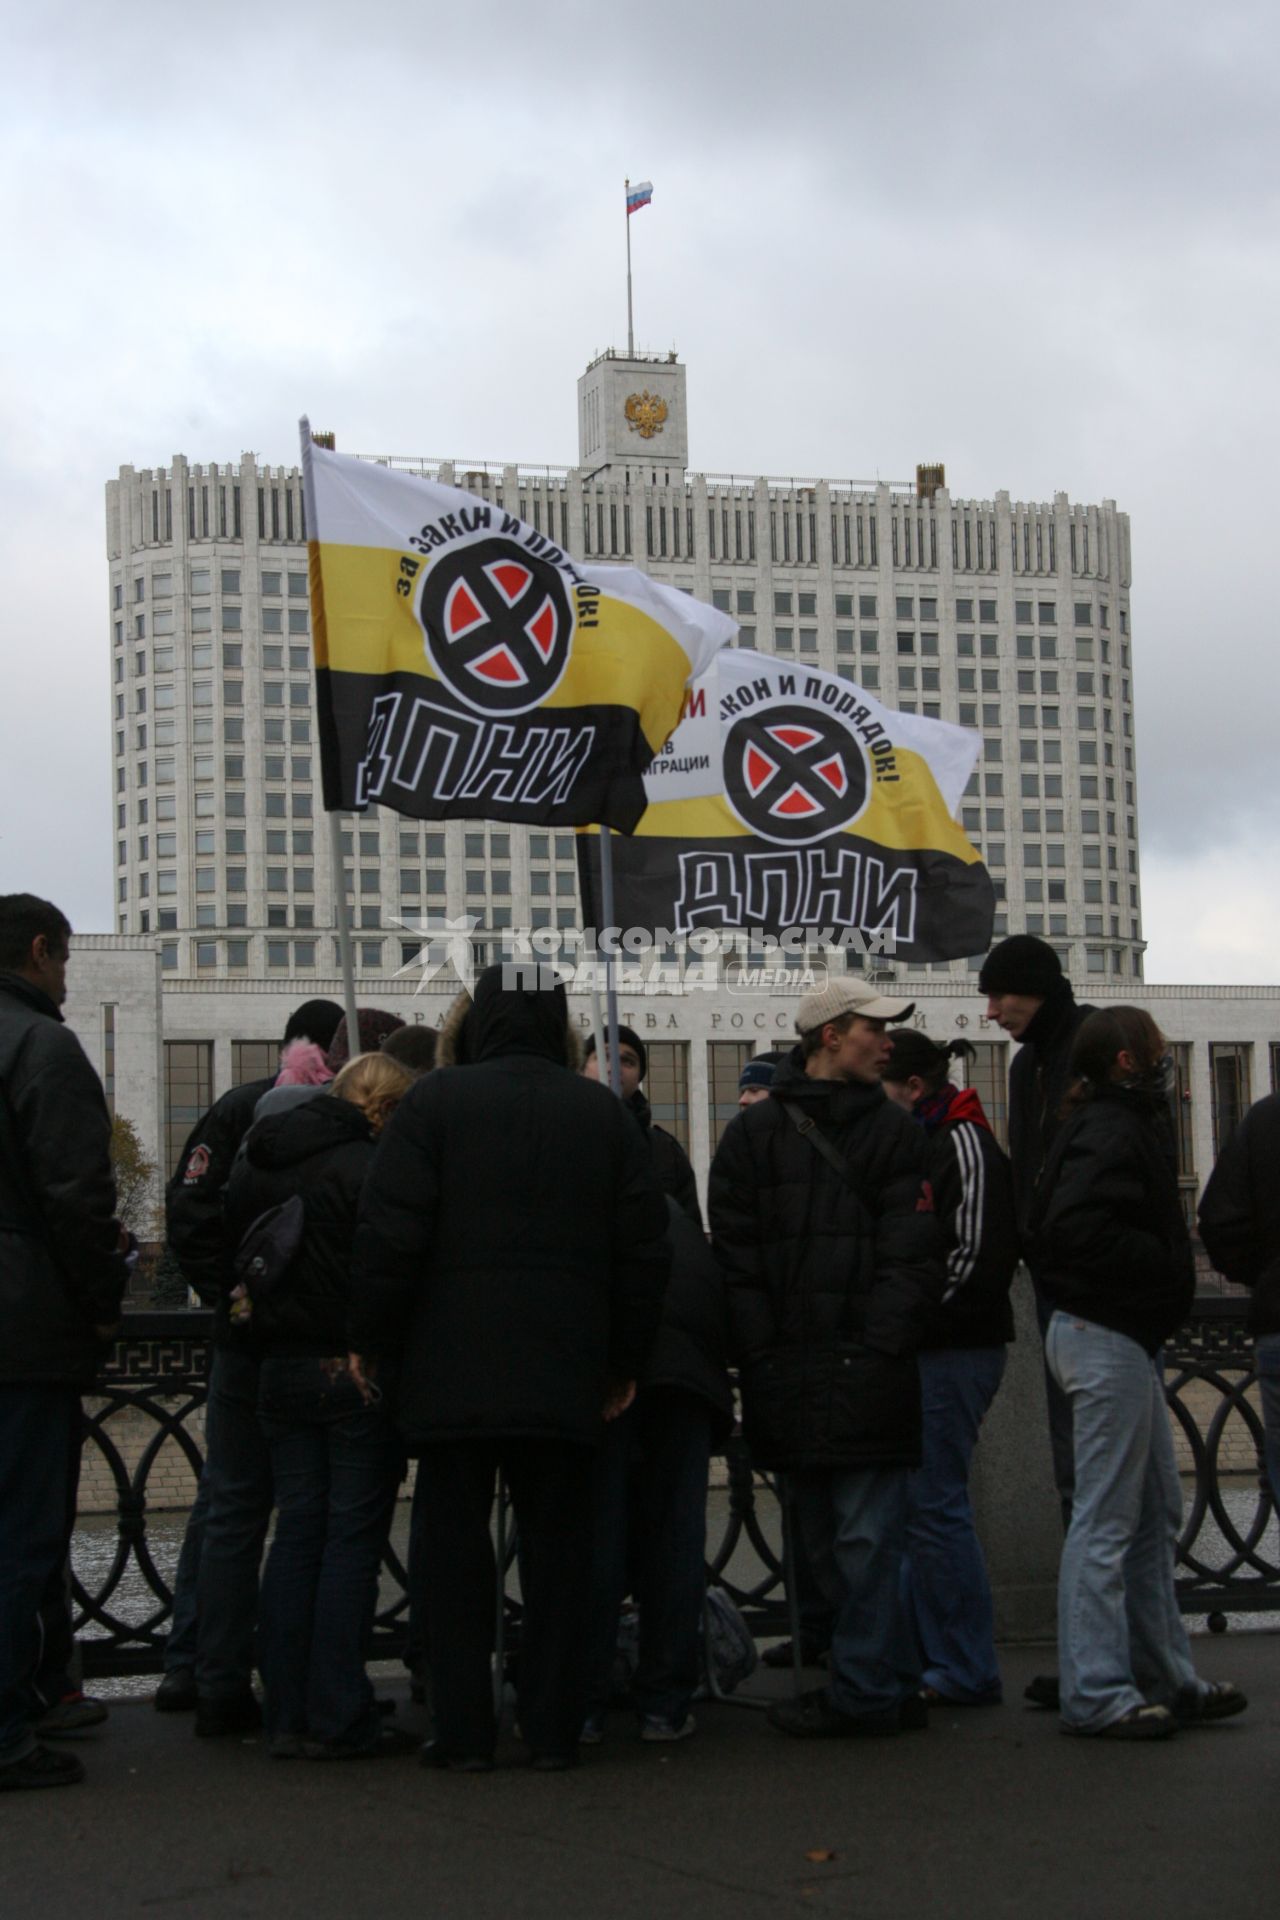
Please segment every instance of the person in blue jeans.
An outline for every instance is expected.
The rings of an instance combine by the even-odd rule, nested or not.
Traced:
[[[416,1742],[383,1725],[365,1665],[377,1599],[379,1567],[388,1535],[402,1462],[401,1449],[375,1389],[361,1384],[349,1366],[347,1324],[357,1206],[379,1132],[413,1082],[409,1071],[377,1053],[349,1060],[328,1092],[267,1116],[253,1126],[227,1189],[227,1233],[237,1244],[267,1212],[296,1197],[302,1204],[301,1243],[281,1273],[248,1285],[239,1323],[258,1360],[257,1411],[275,1489],[277,1524],[262,1579],[259,1607],[259,1655],[264,1684],[266,1730],[272,1756],[323,1759],[377,1757],[414,1750]]]
[[[1256,1103],[1223,1146],[1201,1201],[1199,1215],[1200,1236],[1215,1267],[1233,1282],[1251,1289],[1250,1326],[1255,1338],[1255,1362],[1263,1417],[1265,1462],[1274,1506],[1280,1512],[1280,1177],[1280,1095],[1272,1094]]]
[[[959,1088],[948,1078],[951,1060],[974,1053],[963,1039],[940,1046],[919,1030],[902,1028],[891,1035],[892,1054],[882,1076],[888,1097],[912,1115],[928,1140],[930,1183],[946,1249],[947,1283],[943,1298],[933,1306],[917,1357],[922,1389],[922,1464],[910,1481],[905,1588],[922,1664],[924,1697],[930,1704],[981,1705],[1000,1703],[1003,1691],[995,1653],[993,1597],[969,1497],[969,1469],[982,1422],[1000,1384],[1014,1327],[1008,1293],[1019,1256],[1011,1167],[994,1136],[975,1091]]]
[[[1045,1163],[1032,1216],[1037,1271],[1052,1310],[1046,1342],[1046,1360],[1072,1409],[1075,1493],[1059,1578],[1060,1711],[1064,1732],[1110,1739],[1153,1740],[1243,1711],[1247,1699],[1231,1682],[1205,1682],[1195,1671],[1174,1585],[1175,1548],[1181,1521],[1181,1492],[1159,1362],[1160,1348],[1188,1315],[1195,1292],[1194,1262],[1177,1186],[1164,1037],[1144,1009],[1120,1005],[1092,1011],[1076,1033],[1067,1113]]]
[[[630,1691],[642,1741],[671,1742],[687,1739],[697,1730],[690,1706],[700,1679],[700,1647],[706,1588],[706,1507],[709,1458],[732,1428],[733,1404],[725,1362],[727,1331],[722,1276],[701,1231],[670,1195],[666,1197],[673,1262],[659,1329],[632,1408],[608,1425],[596,1456],[591,1616],[588,1634],[588,1708],[581,1741],[596,1745],[604,1736],[621,1602],[630,1588],[639,1606],[639,1656]]]
[[[803,997],[795,1015],[799,1044],[774,1077],[768,1098],[745,1109],[726,1127],[710,1171],[709,1206],[714,1245],[725,1274],[733,1351],[738,1359],[746,1442],[756,1465],[789,1475],[793,1514],[819,1586],[835,1613],[828,1686],[770,1707],[769,1723],[795,1738],[878,1737],[926,1727],[918,1660],[901,1589],[911,1469],[920,1465],[920,1387],[915,1352],[931,1301],[942,1296],[944,1274],[921,1130],[888,1099],[880,1078],[890,1054],[886,1025],[909,1017],[913,1003],[884,998],[868,983],[850,978]]]

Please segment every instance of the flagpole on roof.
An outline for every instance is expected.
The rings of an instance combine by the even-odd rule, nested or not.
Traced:
[[[629,201],[630,183],[628,177],[624,182],[624,211],[626,223],[627,245],[627,304],[628,326],[628,359],[634,358],[634,341],[632,295],[632,279],[630,233],[630,208]]]

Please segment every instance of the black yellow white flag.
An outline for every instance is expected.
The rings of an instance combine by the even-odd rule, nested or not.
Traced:
[[[551,539],[491,501],[413,474],[317,447],[304,419],[302,443],[324,803],[327,809],[361,809],[374,802],[419,818],[471,817],[563,825],[603,822],[629,833],[645,808],[643,774],[678,720],[687,684],[737,632],[729,617],[629,568],[576,562]]]
[[[684,719],[645,779],[650,803],[633,837],[614,844],[614,919],[620,927],[682,932],[703,928],[758,930],[766,935],[855,933],[908,961],[942,960],[985,952],[991,937],[995,899],[989,874],[953,815],[978,757],[978,736],[954,725],[888,710],[860,687],[836,675],[729,648],[691,692]],[[599,850],[593,839],[579,838],[585,916],[600,925]]]

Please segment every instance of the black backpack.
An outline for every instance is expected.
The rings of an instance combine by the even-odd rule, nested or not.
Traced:
[[[255,1305],[268,1304],[282,1285],[302,1243],[305,1226],[305,1207],[301,1196],[295,1195],[264,1212],[250,1224],[240,1242],[232,1262],[236,1283],[230,1294],[230,1316],[233,1326],[246,1330],[251,1321]]]

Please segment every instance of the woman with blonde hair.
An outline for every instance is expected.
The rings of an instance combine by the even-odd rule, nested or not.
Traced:
[[[409,1751],[416,1743],[383,1726],[364,1665],[376,1605],[378,1576],[402,1465],[399,1443],[375,1392],[368,1398],[351,1374],[347,1360],[351,1259],[359,1197],[383,1126],[414,1080],[405,1068],[378,1053],[350,1059],[327,1090],[255,1124],[227,1191],[227,1221],[233,1244],[242,1248],[251,1229],[263,1241],[263,1217],[277,1210],[267,1274],[248,1277],[246,1336],[262,1359],[258,1411],[270,1450],[279,1519],[260,1590],[259,1642],[270,1750],[276,1757],[354,1758]]]
[[[1046,1362],[1072,1407],[1076,1489],[1059,1579],[1060,1707],[1064,1731],[1113,1739],[1164,1739],[1185,1726],[1228,1717],[1248,1704],[1238,1687],[1197,1677],[1174,1585],[1175,1548],[1181,1523],[1181,1492],[1159,1362],[1160,1348],[1188,1316],[1196,1287],[1190,1241],[1180,1202],[1167,1091],[1167,1044],[1149,1013],[1122,1005],[1093,1010],[1079,1028],[1072,1056],[1074,1084],[1040,1180],[1032,1215],[1033,1263],[1052,1311],[1046,1337]]]

